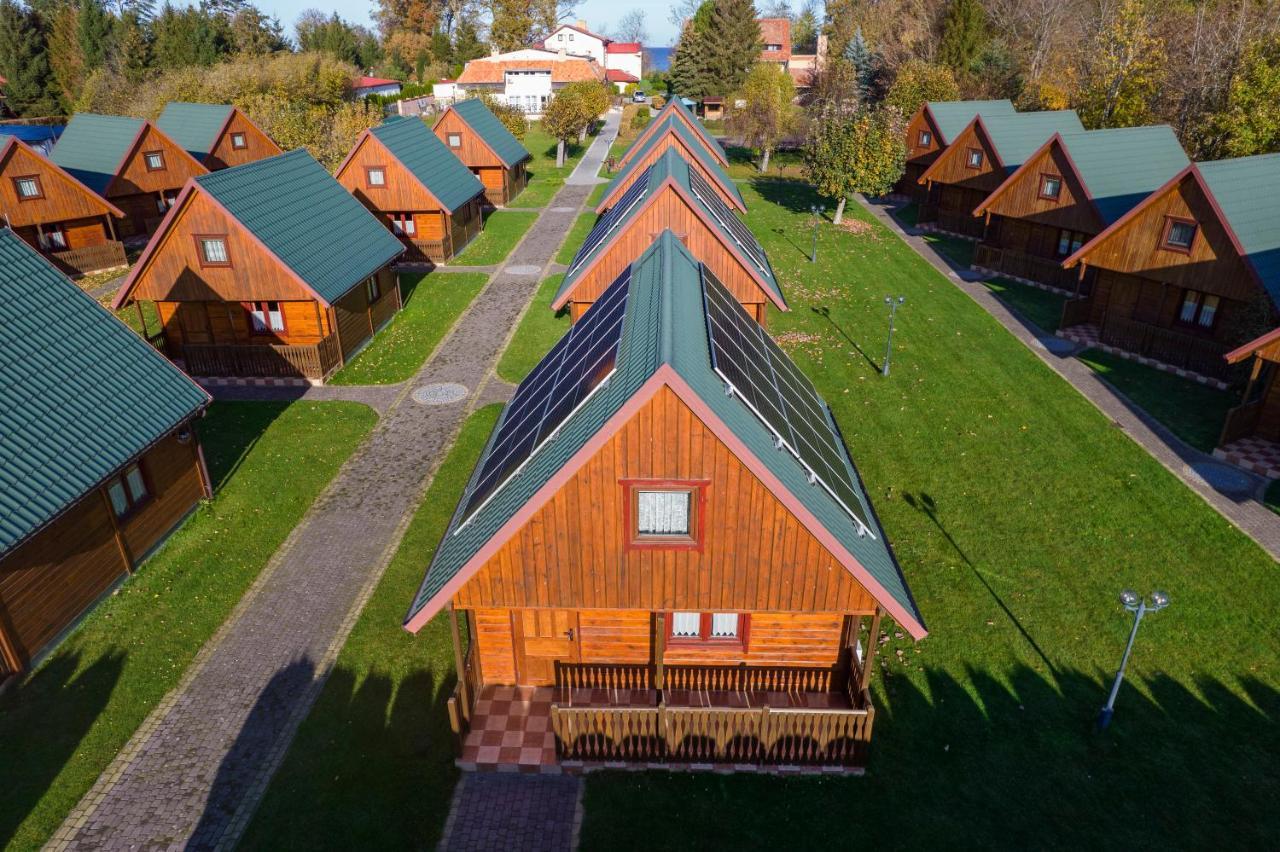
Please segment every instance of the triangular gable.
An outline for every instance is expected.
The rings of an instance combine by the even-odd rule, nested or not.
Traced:
[[[659,113],[640,134],[619,160],[619,165],[625,166],[641,151],[649,138],[659,131],[660,124],[670,116],[677,116],[700,138],[722,167],[728,167],[728,160],[723,148],[706,130],[686,107],[673,96]]]
[[[627,179],[636,177],[640,172],[644,158],[660,144],[664,135],[671,135],[682,150],[689,152],[705,174],[710,177],[731,200],[735,208],[746,213],[746,205],[736,185],[722,169],[709,148],[679,120],[671,116],[663,120],[664,127],[650,138],[637,155],[618,172],[596,209],[597,214],[604,212],[623,193]]]
[[[510,136],[511,134],[496,116],[480,100],[472,98],[449,106],[432,125],[432,133],[449,115],[453,115],[471,130],[474,135],[495,158],[507,168],[511,168],[520,163],[533,157],[513,135],[510,140],[503,140],[516,143],[509,151],[501,150],[501,144],[490,135],[500,131]],[[498,126],[494,128],[487,120],[473,121],[468,112],[476,112],[475,119],[480,117],[480,109]],[[473,102],[477,107],[464,107]],[[516,152],[515,147],[521,149]]]
[[[182,102],[167,103],[156,122],[156,126],[197,160],[203,163],[207,161],[237,111],[231,105]]]
[[[186,159],[196,175],[208,173],[208,169],[185,149],[157,127],[153,122],[146,120],[139,129],[137,134],[127,149],[114,174],[103,191],[103,195],[110,195],[116,184],[128,170],[135,157],[139,154],[144,139],[153,134],[165,147],[166,151],[175,151],[180,158]]]
[[[1055,149],[1061,153],[1070,174],[1060,175],[1065,180],[1070,179],[1079,187],[1100,222],[1105,222],[1085,179],[1063,142],[1061,134],[1056,133],[1030,156],[1016,169],[1008,175],[996,189],[986,196],[973,212],[973,216],[979,216],[986,212],[993,204],[1033,170],[1041,157]]]
[[[919,184],[924,185],[935,178],[950,163],[953,157],[962,157],[966,154],[962,150],[973,146],[963,146],[959,143],[971,134],[978,145],[982,147],[985,157],[993,166],[993,170],[1004,170],[1005,166],[1000,159],[999,154],[987,131],[980,115],[974,118],[956,137],[954,141],[941,150],[940,154],[924,171],[918,180]]]
[[[396,165],[412,183],[429,197],[433,206],[440,209],[447,209],[427,184],[421,179],[396,156],[385,143],[372,134],[369,128],[361,132],[352,148],[334,173],[336,179],[341,180],[349,165],[364,145],[373,145],[384,154],[387,161]]]
[[[799,502],[768,468],[697,395],[671,365],[663,364],[614,414],[530,499],[526,501],[446,583],[406,620],[405,628],[416,633],[456,594],[580,471],[640,412],[665,388],[670,390],[743,465],[791,515],[864,590],[915,638],[922,638],[928,632],[916,616],[898,603],[843,545]]]
[[[57,179],[66,182],[74,193],[84,196],[87,202],[116,217],[124,217],[124,212],[104,197],[95,192],[81,181],[44,155],[15,136],[11,136],[0,149],[0,174],[12,159],[22,153],[35,158],[42,169],[41,175],[51,175]]]

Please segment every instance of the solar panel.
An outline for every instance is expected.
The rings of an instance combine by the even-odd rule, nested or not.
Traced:
[[[520,385],[505,410],[482,467],[474,476],[464,499],[464,520],[459,530],[555,435],[558,429],[612,374],[615,368],[631,272],[628,266],[582,317],[565,335]]]
[[[844,462],[844,448],[828,417],[827,408],[810,381],[741,306],[731,294],[704,265],[701,272],[713,368],[727,384],[732,394],[738,396],[773,434],[779,447],[785,447],[800,462],[812,481],[822,486],[858,524],[860,534],[873,535],[850,473]]]
[[[708,209],[721,226],[739,247],[761,271],[768,271],[768,266],[764,251],[752,232],[743,224],[713,189],[700,172],[690,168],[689,173],[690,187],[694,194]]]
[[[575,256],[566,273],[566,277],[572,277],[606,237],[620,224],[645,195],[648,187],[652,166],[637,178],[614,206],[594,226]]]

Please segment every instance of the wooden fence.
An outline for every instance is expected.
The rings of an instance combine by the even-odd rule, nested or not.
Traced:
[[[406,247],[405,253],[399,258],[398,262],[407,262],[420,263],[429,261],[438,262],[445,259],[445,244],[443,240],[430,240],[408,239],[402,238],[402,242]]]
[[[1087,268],[1084,279],[1078,280],[1079,269],[1062,269],[1060,261],[988,245],[978,245],[975,250],[973,265],[992,270],[1010,276],[1040,283],[1071,293],[1076,293],[1078,285],[1080,295],[1087,295],[1091,290],[1091,286],[1096,274],[1092,267]]]
[[[919,207],[917,221],[918,225],[931,225],[940,230],[974,239],[981,239],[985,232],[985,223],[983,219],[970,214],[941,210],[935,204],[922,203]]]
[[[695,665],[666,664],[663,669],[662,689],[695,692],[742,692],[827,693],[839,688],[834,668],[790,666]],[[562,689],[617,689],[640,690],[656,688],[656,672],[652,664],[592,664],[558,663],[555,672],[555,685]]]
[[[1062,317],[1060,325],[1063,329],[1076,325],[1087,323],[1090,319],[1091,307],[1091,301],[1085,298],[1067,300],[1063,306]]]
[[[117,241],[110,241],[102,244],[48,253],[49,258],[61,269],[70,274],[81,274],[128,264],[123,244]]]
[[[282,377],[302,377],[321,380],[341,364],[341,356],[337,335],[331,335],[318,343],[310,345],[282,345],[262,344],[228,345],[184,344],[181,348],[186,371],[194,375],[211,376]]]
[[[1214,377],[1225,377],[1232,371],[1223,356],[1230,348],[1219,342],[1117,316],[1105,316],[1101,331],[1101,342],[1138,355],[1152,358],[1170,365]]]

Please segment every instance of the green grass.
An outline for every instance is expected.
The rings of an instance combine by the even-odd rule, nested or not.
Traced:
[[[727,170],[730,178],[754,180],[762,177],[759,168],[760,157],[757,151],[741,147],[727,147],[726,152],[729,162]],[[796,151],[774,151],[770,159],[769,170],[763,177],[768,178],[801,178],[803,173],[802,155]],[[829,208],[829,202],[825,202]]]
[[[499,377],[510,383],[518,383],[529,373],[569,328],[569,311],[565,309],[557,313],[552,311],[550,305],[564,278],[563,274],[549,276],[542,282],[508,347],[503,353],[496,368]]]
[[[894,215],[904,226],[913,228],[917,225],[919,212],[919,204],[914,201],[910,201],[894,211]]]
[[[555,262],[566,265],[571,263],[577,251],[597,221],[597,215],[593,212],[586,212],[579,215],[561,246],[555,258]]]
[[[162,328],[155,302],[146,301],[136,303],[114,311],[115,315],[139,335],[143,335],[143,328],[137,308],[139,304],[146,319],[146,331],[154,336],[160,332]],[[115,294],[113,293],[101,298],[100,303],[109,308],[111,302]]]
[[[331,383],[339,385],[390,384],[407,380],[415,374],[458,318],[487,282],[488,276],[482,273],[441,273],[400,274],[399,278],[404,306],[357,356],[332,377]]]
[[[609,183],[601,183],[595,187],[589,195],[586,204],[589,209],[594,210],[600,203],[605,193],[609,187]]]
[[[456,741],[449,729],[445,703],[456,682],[447,616],[442,613],[415,636],[401,629],[403,616],[501,408],[496,405],[477,411],[464,424],[456,444],[440,468],[410,524],[396,554],[353,629],[320,696],[301,727],[239,847],[246,849],[429,849],[435,847],[445,822],[456,777]]]
[[[933,233],[926,233],[921,235],[923,240],[942,254],[948,257],[963,269],[969,269],[972,264],[976,245],[973,241],[945,234]]]
[[[995,278],[982,282],[1001,302],[1021,316],[1035,324],[1040,330],[1051,334],[1058,329],[1066,299],[1061,295],[1002,278]]]
[[[483,232],[451,259],[450,266],[486,266],[502,263],[538,217],[537,212],[497,210],[488,215],[485,221]]]
[[[562,168],[556,168],[556,141],[542,129],[540,122],[533,122],[522,140],[525,147],[534,157],[528,164],[529,182],[525,189],[509,203],[511,207],[524,208],[542,207],[548,204],[563,185],[566,177],[570,174],[594,139],[593,135],[588,136],[585,143],[570,142],[566,146],[565,162]]]
[[[1237,394],[1212,388],[1096,349],[1089,349],[1077,357],[1118,390],[1184,441],[1203,452],[1210,453],[1216,446],[1228,410],[1238,402]]]
[[[1280,635],[1273,629],[1280,579],[1274,561],[1121,432],[976,304],[855,204],[848,214],[869,224],[863,235],[822,226],[818,264],[807,264],[809,189],[773,180],[746,187],[749,223],[764,244],[793,309],[770,317],[770,327],[830,403],[932,632],[917,645],[894,635],[880,651],[888,670],[872,679],[877,715],[867,777],[810,779],[701,774],[621,773],[587,775],[585,849],[686,848],[952,848],[1037,848],[1212,847],[1228,836],[1240,847],[1270,847],[1280,829],[1280,778],[1273,758],[1280,748]],[[1133,623],[1116,598],[1125,587],[1168,590],[1173,604],[1144,622],[1108,734],[1091,730]],[[876,375],[886,327],[885,293],[907,296],[899,315],[891,378]]]
[[[11,849],[35,849],[47,840],[158,702],[176,684],[198,650],[217,629],[344,460],[373,427],[377,417],[371,409],[355,403],[251,403],[216,402],[198,426],[211,476],[218,487],[214,500],[201,506],[133,578],[100,604],[38,670],[0,699],[0,843]]]

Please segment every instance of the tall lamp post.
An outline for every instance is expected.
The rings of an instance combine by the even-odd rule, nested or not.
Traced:
[[[811,263],[816,262],[816,251],[818,232],[818,228],[821,217],[825,209],[823,205],[813,205],[810,212],[813,216],[813,227],[811,251],[809,259]]]
[[[882,369],[882,375],[886,377],[889,375],[892,346],[892,341],[895,325],[896,311],[905,301],[905,297],[901,296],[895,298],[891,296],[885,296],[885,302],[889,307],[889,322],[886,352]]]
[[[1169,605],[1169,599],[1166,593],[1159,591],[1152,592],[1148,599],[1131,590],[1123,590],[1120,596],[1120,600],[1126,609],[1134,614],[1134,622],[1122,660],[1106,703],[1099,713],[1097,724],[1099,730],[1106,730],[1114,713],[1114,703],[1123,679],[1141,621],[1146,614],[1164,609]]]

